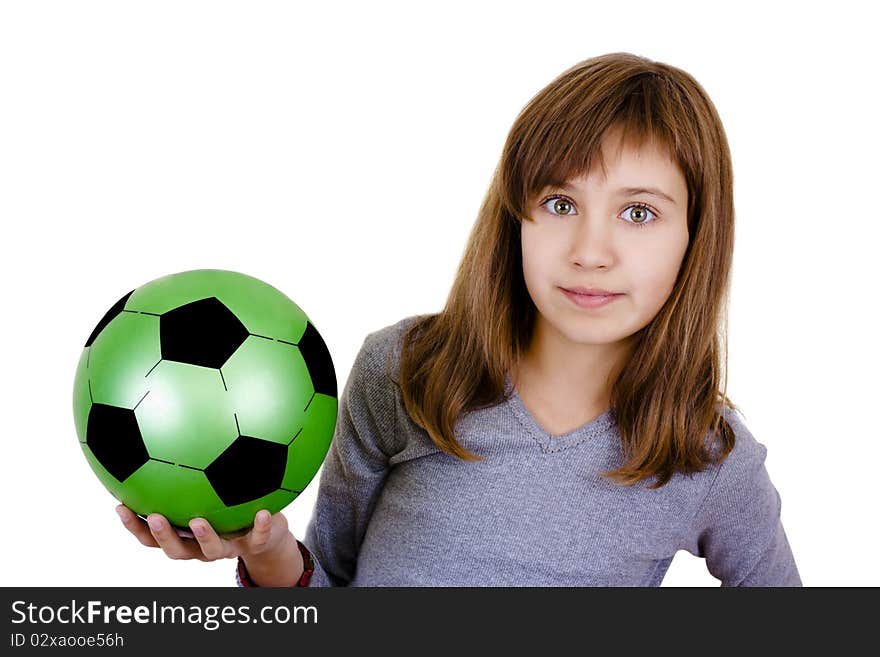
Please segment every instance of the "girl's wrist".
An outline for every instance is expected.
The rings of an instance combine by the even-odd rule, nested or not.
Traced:
[[[288,533],[279,549],[259,554],[240,555],[249,576],[254,584],[264,587],[285,587],[296,586],[304,572],[304,561],[296,539],[292,533]]]

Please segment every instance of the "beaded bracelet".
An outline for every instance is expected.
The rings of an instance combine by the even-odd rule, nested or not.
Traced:
[[[314,561],[312,556],[304,544],[297,540],[297,545],[303,559],[304,569],[303,573],[297,583],[292,586],[296,587],[307,587],[314,570]],[[247,570],[243,560],[239,555],[238,560],[237,571],[238,579],[243,587],[257,587],[260,586],[253,582]]]

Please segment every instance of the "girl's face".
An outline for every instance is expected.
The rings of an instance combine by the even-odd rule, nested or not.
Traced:
[[[681,168],[654,144],[646,144],[641,151],[625,146],[618,149],[617,132],[603,142],[603,152],[609,176],[604,180],[598,165],[592,174],[569,180],[564,188],[542,190],[529,204],[531,221],[522,221],[521,235],[524,280],[538,311],[537,321],[545,323],[541,328],[579,344],[609,344],[624,340],[646,326],[655,316],[668,298],[674,286],[689,240],[687,224],[687,186]],[[620,294],[609,303],[598,307],[581,306],[563,290],[576,287],[597,288]]]

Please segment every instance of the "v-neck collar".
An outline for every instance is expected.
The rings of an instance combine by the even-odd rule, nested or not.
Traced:
[[[514,413],[528,433],[538,442],[543,452],[547,453],[560,451],[580,444],[585,441],[600,435],[610,429],[614,423],[613,409],[610,409],[587,423],[567,433],[560,435],[552,435],[542,427],[525,405],[512,382],[508,373],[505,377],[505,394]]]

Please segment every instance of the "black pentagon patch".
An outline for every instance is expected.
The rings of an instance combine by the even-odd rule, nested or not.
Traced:
[[[127,301],[135,290],[132,290],[124,296],[112,306],[98,323],[85,343],[85,347],[89,347],[101,332],[116,316],[122,312]]]
[[[90,409],[87,425],[86,442],[95,457],[108,472],[121,483],[150,459],[148,452],[142,438],[134,411],[127,409],[98,403],[94,403]]]
[[[316,393],[321,393],[333,397],[337,397],[337,383],[331,356],[324,341],[311,322],[307,322],[306,329],[298,344],[299,349],[305,362]]]
[[[161,355],[163,359],[214,368],[220,368],[249,335],[247,329],[237,317],[215,296],[183,305],[161,315],[160,320],[160,333]]]
[[[275,491],[281,486],[286,468],[287,446],[269,441],[247,436],[239,436],[226,450],[205,469],[205,473],[215,491],[226,506],[232,506],[256,499]]]

